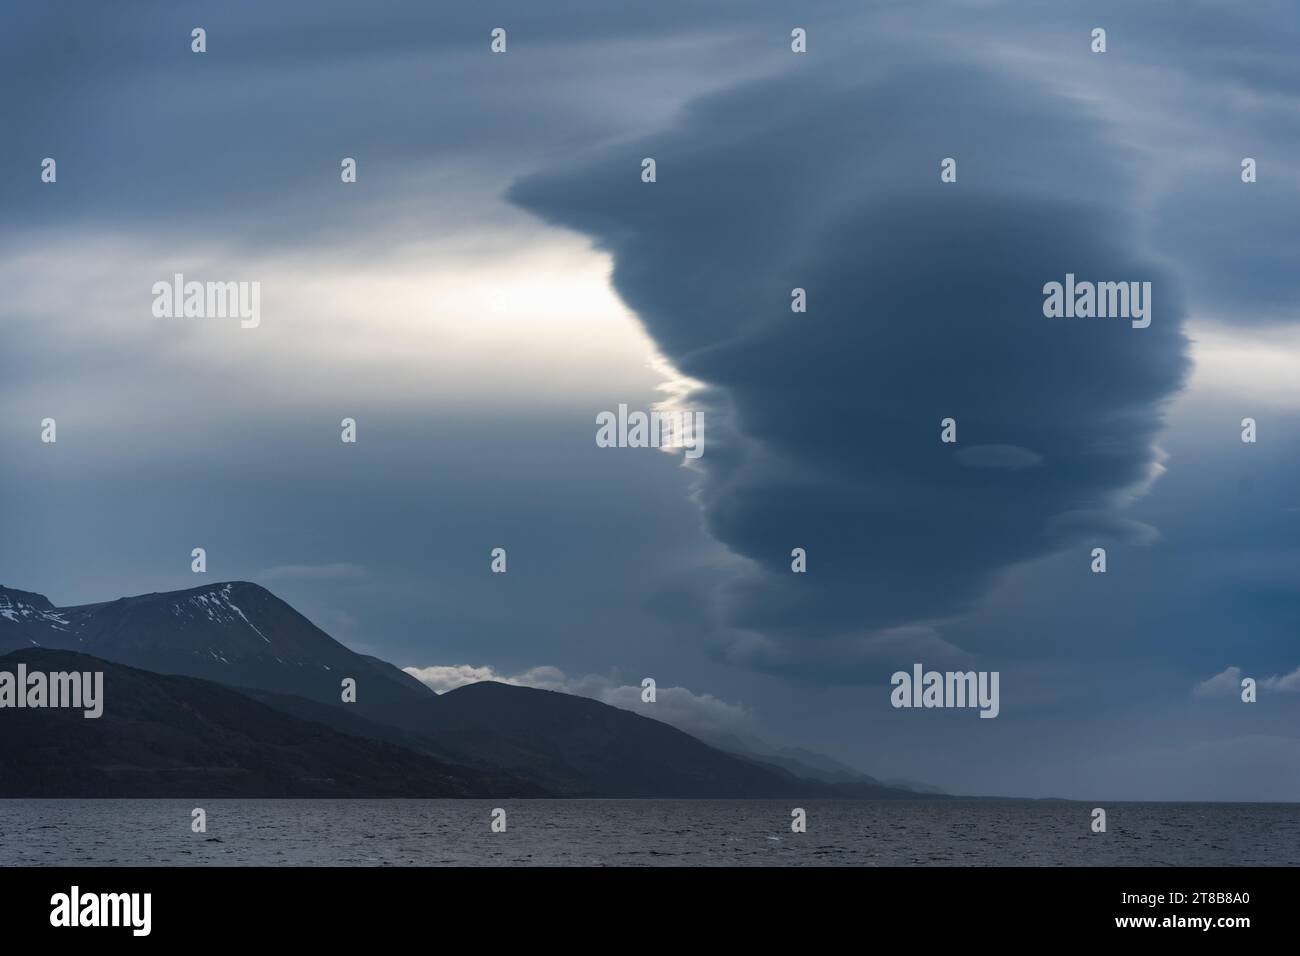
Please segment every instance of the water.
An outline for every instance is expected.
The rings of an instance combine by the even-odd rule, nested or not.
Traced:
[[[790,804],[778,801],[604,800],[498,800],[507,812],[507,832],[493,834],[488,827],[494,803],[474,800],[213,800],[199,803],[207,812],[207,834],[191,832],[192,802],[172,800],[0,800],[0,865],[724,865],[902,865],[1300,865],[1300,804],[1107,804],[1108,834],[1091,834],[1091,804],[958,800],[940,801],[807,801],[808,833],[790,832]]]

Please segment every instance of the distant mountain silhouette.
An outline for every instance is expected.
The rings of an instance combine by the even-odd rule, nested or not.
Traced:
[[[7,709],[0,711],[0,797],[391,797],[541,796],[541,788],[500,773],[487,773],[438,762],[431,757],[375,740],[350,735],[280,712],[226,687],[193,678],[160,675],[68,651],[27,648],[0,657],[0,669],[14,672],[21,661],[30,672],[104,672],[103,715],[87,720],[80,709]]]
[[[934,796],[946,795],[942,789],[926,784],[901,779],[879,780],[832,757],[800,747],[775,747],[753,737],[745,737],[729,734],[705,738],[707,743],[723,751],[763,764],[778,767],[798,777],[830,783],[867,784],[908,791],[914,794]]]
[[[490,752],[497,756],[493,762],[529,779],[546,779],[551,788],[562,794],[585,795],[592,793],[592,781],[602,781],[598,795],[613,797],[686,797],[831,796],[835,792],[775,768],[765,767],[720,751],[667,724],[584,697],[493,682],[468,684],[442,695],[441,731],[471,746],[473,752]],[[879,788],[878,797],[891,795],[886,788]]]
[[[266,589],[244,581],[58,609],[42,595],[0,587],[0,649],[66,649],[161,674],[184,675],[232,687],[251,700],[306,725],[397,749],[397,762],[415,755],[464,770],[470,791],[488,782],[523,781],[550,795],[605,797],[841,797],[916,798],[914,791],[884,786],[871,779],[810,770],[796,761],[766,761],[724,752],[658,720],[582,697],[492,682],[467,685],[440,696],[393,665],[350,651]],[[355,703],[341,701],[341,680],[350,677],[358,682]],[[120,727],[124,734],[136,733],[153,718],[139,711],[137,722]],[[250,760],[264,742],[246,725]],[[1,732],[14,711],[0,711]],[[123,704],[116,694],[109,707]]]

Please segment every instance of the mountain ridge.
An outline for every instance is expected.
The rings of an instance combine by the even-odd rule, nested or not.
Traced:
[[[54,650],[86,654],[152,674],[181,676],[219,685],[288,717],[341,734],[397,748],[480,776],[498,774],[561,797],[751,797],[915,799],[917,792],[885,786],[872,779],[813,779],[781,766],[730,753],[653,717],[653,704],[642,714],[576,695],[488,681],[465,685],[440,695],[390,663],[351,651],[264,587],[235,581],[58,609],[41,594],[0,587],[0,652]],[[357,682],[355,700],[344,702],[340,684],[349,676]]]
[[[155,592],[40,612],[14,609],[18,621],[0,615],[0,653],[31,645],[81,652],[159,673],[190,676],[233,686],[293,694],[328,703],[340,702],[342,678],[351,677],[365,690],[358,690],[357,709],[371,719],[409,724],[425,720],[428,709],[437,706],[438,695],[394,665],[349,650],[269,590],[250,582],[231,581],[168,592]],[[0,601],[13,606],[12,594],[27,595],[26,608],[37,605],[30,596],[50,604],[43,595],[0,587]],[[383,681],[380,694],[366,687],[368,677]]]
[[[102,672],[104,713],[96,719],[84,719],[81,709],[3,709],[0,719],[0,798],[122,797],[418,797],[545,796],[541,788],[505,774],[484,772],[441,762],[417,752],[294,717],[216,683],[188,677],[164,675],[113,663],[78,652],[32,647],[0,656],[0,670],[13,670],[20,662],[31,672]]]

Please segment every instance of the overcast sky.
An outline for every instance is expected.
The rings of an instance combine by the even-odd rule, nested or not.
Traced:
[[[738,733],[823,751],[883,777],[908,776],[961,792],[1090,798],[1300,800],[1300,164],[1300,16],[1289,3],[791,2],[778,1],[315,3],[91,3],[6,7],[0,32],[0,448],[0,582],[70,605],[195,585],[190,549],[207,548],[210,580],[256,580],[353,648],[417,669],[439,690],[466,679],[505,678],[628,703],[644,676],[656,678],[665,717],[693,731]],[[595,445],[597,413],[671,400],[706,415],[702,458]],[[890,708],[889,674],[914,664],[1001,672],[1001,714]],[[1151,281],[1151,324],[1043,317],[1041,287],[1070,273],[1096,281]],[[153,316],[151,286],[173,277],[261,283],[261,323]],[[1238,700],[1243,676],[1260,681],[1257,704]],[[508,549],[508,574],[489,573],[493,547]],[[808,573],[790,573],[791,548],[807,549]],[[958,444],[938,441],[945,416],[957,419]],[[357,419],[357,444],[339,442],[343,417]],[[790,312],[791,288],[807,289],[808,312]],[[58,420],[57,444],[38,441],[45,417]],[[1090,572],[1092,548],[1107,548],[1107,573]],[[357,159],[357,183],[340,182],[342,158]],[[790,51],[793,28],[807,29],[807,54]],[[494,27],[507,30],[507,53],[489,51]],[[957,182],[939,181],[943,158],[957,159]],[[57,183],[41,183],[43,158],[57,159]],[[207,53],[190,52],[195,26],[207,29]],[[1240,441],[1244,417],[1257,419],[1258,442]],[[1242,183],[1242,158],[1257,160],[1258,182]],[[641,182],[642,158],[656,158],[657,182]],[[1107,52],[1091,52],[1093,28],[1107,30]]]

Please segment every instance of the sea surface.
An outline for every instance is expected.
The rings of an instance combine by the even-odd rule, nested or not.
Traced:
[[[782,801],[706,800],[216,800],[0,800],[0,865],[347,865],[370,866],[453,865],[819,866],[1140,865],[1300,865],[1300,805],[1129,803],[1106,804],[1108,833],[1091,833],[1091,804],[1008,800],[808,801],[806,834],[791,833],[791,804]],[[499,805],[506,810],[506,832],[491,832],[491,811]],[[206,810],[207,833],[191,832],[193,807]]]

